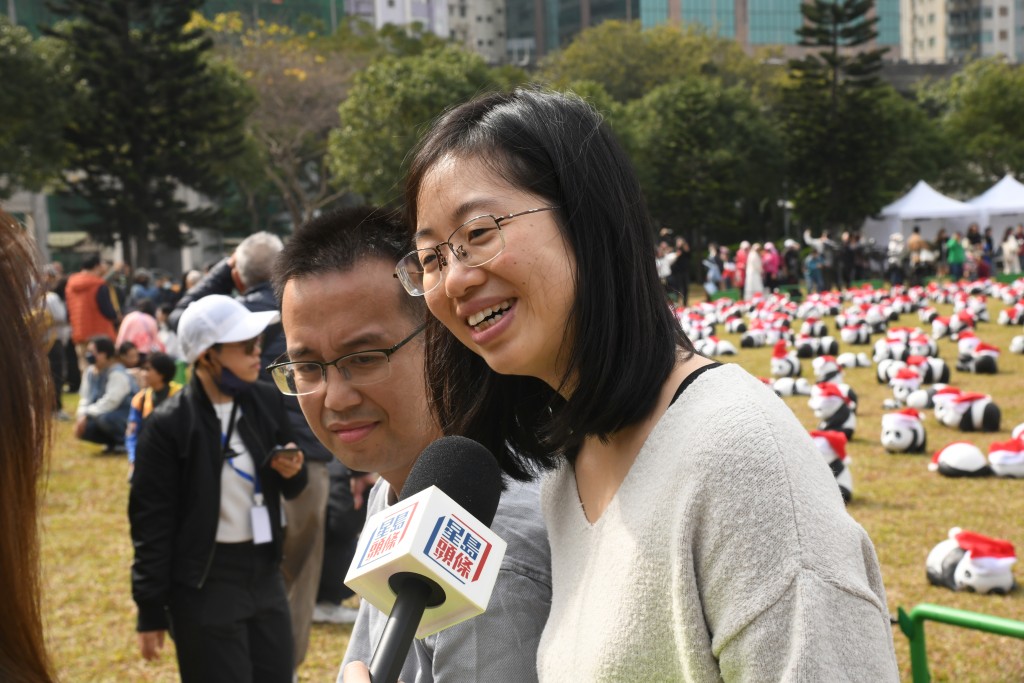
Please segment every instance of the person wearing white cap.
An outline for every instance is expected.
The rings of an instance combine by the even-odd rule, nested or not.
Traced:
[[[129,501],[129,514],[135,558],[132,568],[132,592],[138,608],[137,632],[143,659],[158,657],[167,630],[172,630],[182,681],[290,682],[293,674],[293,643],[287,599],[279,567],[281,559],[281,495],[291,499],[300,493],[307,481],[302,452],[295,448],[280,394],[270,386],[256,381],[260,370],[260,338],[267,326],[280,320],[277,311],[253,312],[228,296],[210,295],[191,304],[181,316],[177,331],[184,358],[194,366],[190,385],[163,403],[151,416],[139,441]]]

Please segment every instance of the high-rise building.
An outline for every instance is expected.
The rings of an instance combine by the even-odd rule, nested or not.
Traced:
[[[749,50],[765,46],[781,46],[787,55],[798,55],[801,51],[796,31],[803,23],[798,0],[507,0],[508,10],[508,49],[510,61],[523,64],[532,62],[539,56],[568,44],[580,31],[605,19],[640,20],[643,27],[648,28],[667,23],[698,25],[715,34],[736,40]],[[876,0],[874,12],[878,19],[878,36],[872,47],[888,48],[893,59],[899,57],[901,0]]]
[[[1024,0],[903,0],[903,11],[901,58],[912,63],[937,63],[962,62],[971,58],[1004,55],[1013,62],[1024,61]]]

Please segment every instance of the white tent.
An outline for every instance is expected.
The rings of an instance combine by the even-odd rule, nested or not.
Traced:
[[[955,231],[965,232],[969,224],[981,220],[981,210],[973,205],[950,198],[940,193],[923,180],[917,183],[913,189],[881,210],[879,219],[867,219],[862,227],[861,233],[863,238],[883,245],[887,243],[890,235],[898,232],[908,237],[914,226],[920,226],[922,238],[930,241],[934,240],[940,228],[946,228],[947,234],[951,234]]]
[[[1024,185],[1008,174],[981,195],[969,200],[970,204],[980,211],[980,225],[987,227],[992,227],[995,239],[1000,240],[1005,227],[1013,227],[1024,222]]]

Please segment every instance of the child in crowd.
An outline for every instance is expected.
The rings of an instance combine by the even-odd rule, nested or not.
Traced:
[[[141,369],[145,380],[144,384],[145,388],[139,391],[132,399],[125,436],[125,442],[129,463],[129,482],[134,468],[135,453],[140,431],[146,419],[161,402],[181,390],[181,385],[173,381],[176,371],[176,361],[167,354],[155,352],[146,360]]]

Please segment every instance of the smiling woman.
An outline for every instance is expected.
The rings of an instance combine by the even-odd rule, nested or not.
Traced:
[[[656,271],[654,233],[633,168],[597,112],[577,97],[529,89],[489,95],[456,107],[439,118],[414,154],[406,186],[407,221],[415,233],[416,252],[400,261],[395,271],[411,295],[423,295],[433,318],[427,328],[427,371],[432,407],[446,433],[472,437],[524,472],[554,469],[544,481],[542,504],[550,538],[553,575],[551,611],[537,655],[540,680],[831,680],[897,680],[897,671],[881,575],[868,535],[846,513],[832,477],[805,430],[777,396],[737,366],[721,366],[696,354],[668,305]],[[857,641],[856,657],[843,648]]]
[[[34,249],[21,226],[9,215],[0,210],[0,316],[0,374],[5,384],[0,399],[0,510],[0,615],[0,681],[45,682],[53,679],[43,641],[38,568],[37,481],[43,472],[51,425],[52,384],[44,380],[51,376],[45,360],[45,326],[41,325],[42,291],[36,287],[41,280],[35,266]]]

